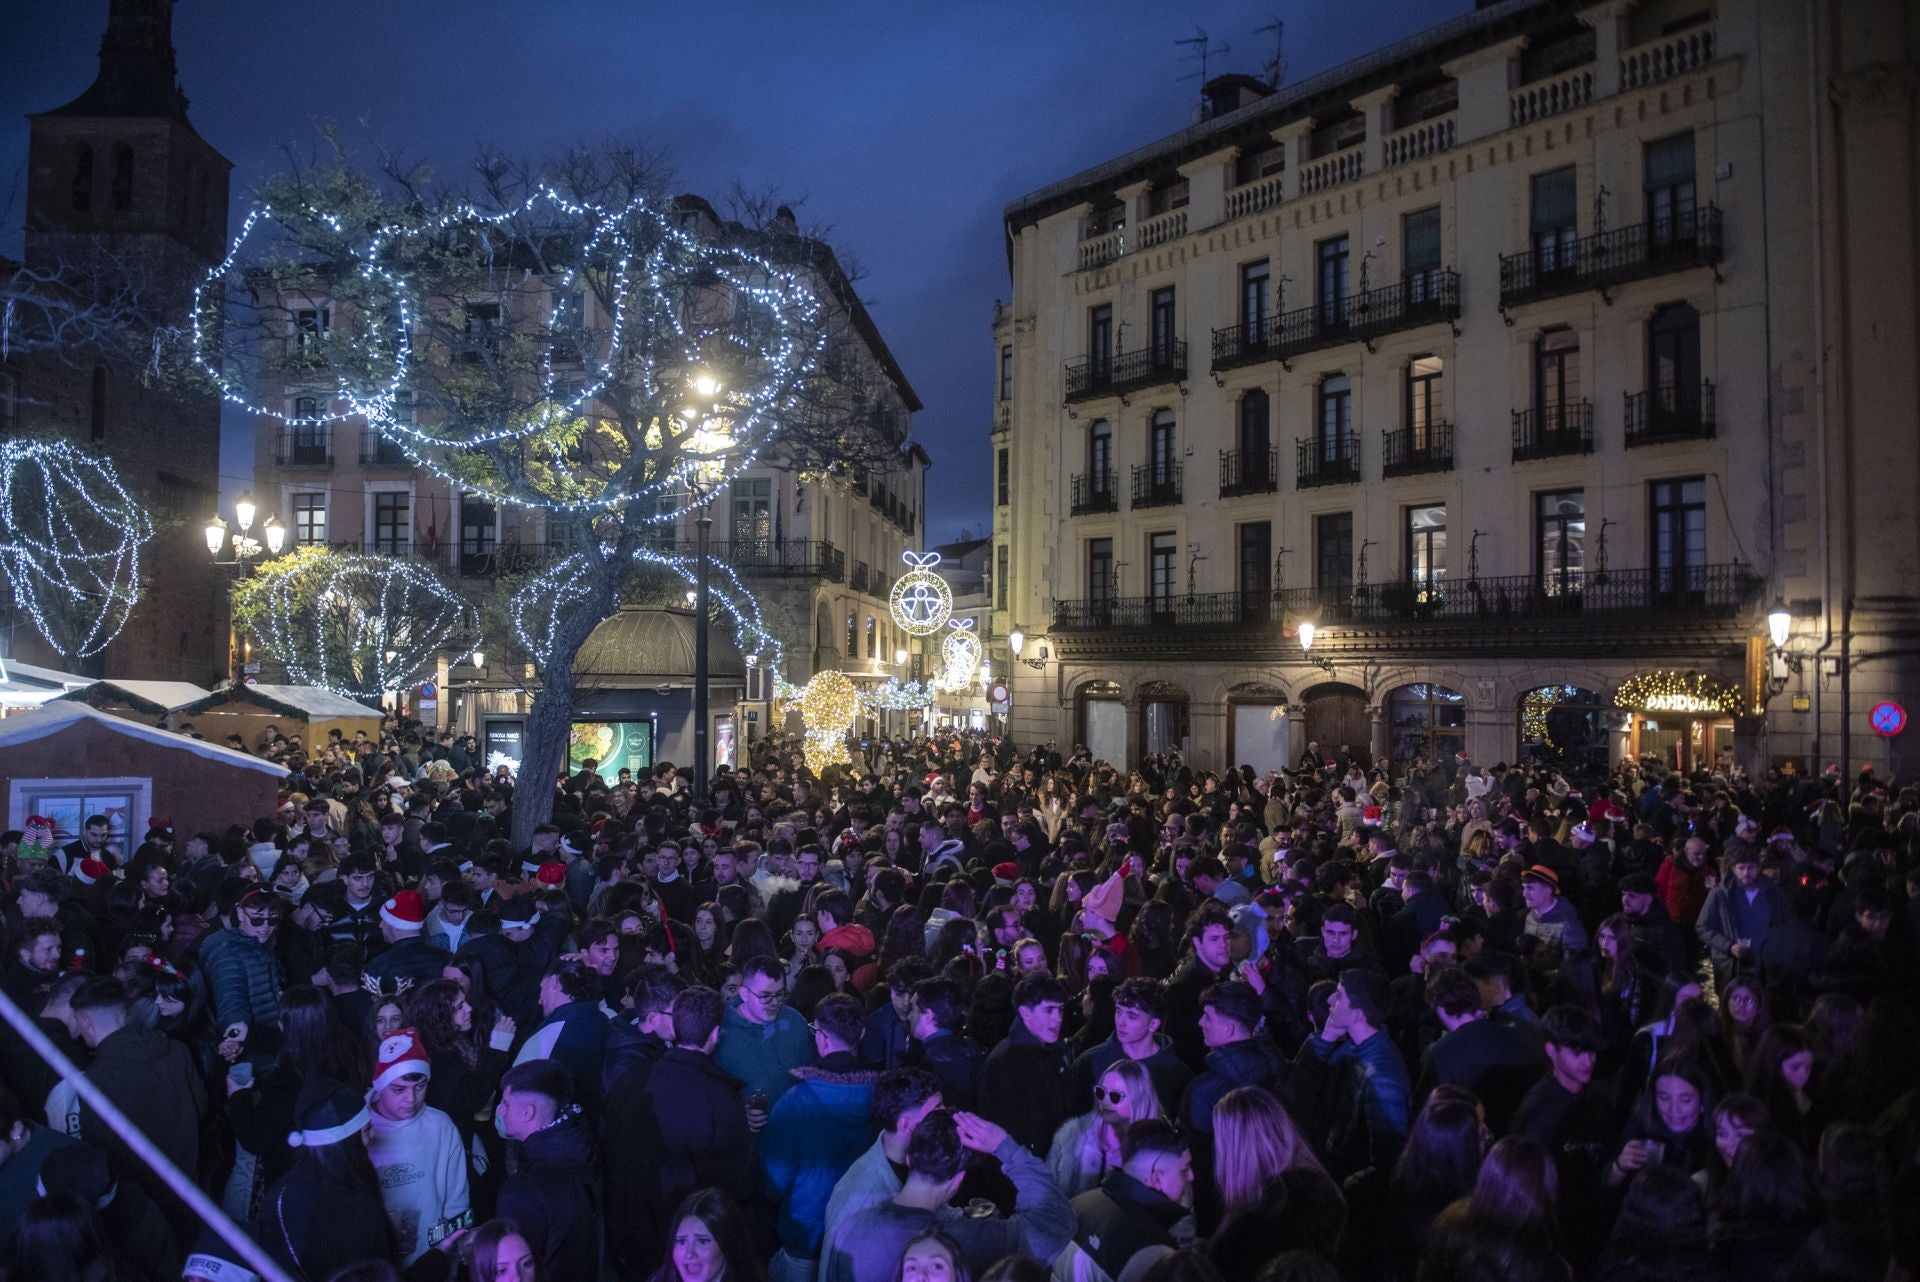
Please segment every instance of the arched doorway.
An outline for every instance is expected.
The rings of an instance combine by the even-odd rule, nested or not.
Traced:
[[[1250,683],[1235,686],[1227,692],[1230,713],[1227,767],[1235,769],[1243,765],[1252,767],[1258,777],[1271,771],[1287,769],[1293,765],[1290,749],[1290,723],[1287,717],[1284,692],[1272,686]]]
[[[1304,691],[1302,699],[1305,709],[1304,747],[1317,744],[1321,763],[1352,758],[1366,765],[1371,759],[1370,727],[1365,693],[1358,688],[1341,683],[1324,683]]]
[[[1191,761],[1189,697],[1185,689],[1168,682],[1156,681],[1143,684],[1139,689],[1140,743],[1142,756],[1178,751],[1185,760]]]
[[[1389,747],[1391,759],[1399,765],[1421,758],[1430,763],[1444,762],[1465,749],[1465,696],[1450,687],[1432,683],[1414,683],[1396,688],[1388,697]]]
[[[1605,775],[1610,763],[1606,702],[1599,693],[1572,685],[1547,685],[1526,691],[1520,698],[1520,760],[1527,764],[1549,766],[1573,777]]]
[[[1076,695],[1076,740],[1087,747],[1094,761],[1104,761],[1124,771],[1127,767],[1127,721],[1123,694],[1118,684],[1111,681],[1091,681],[1082,686]]]
[[[1734,718],[1742,712],[1745,699],[1739,687],[1705,673],[1664,670],[1636,674],[1615,690],[1614,705],[1629,712],[1629,753],[1637,762],[1662,765],[1685,773],[1730,767],[1733,759]]]

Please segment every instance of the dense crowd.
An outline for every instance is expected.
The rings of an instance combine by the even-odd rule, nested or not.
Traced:
[[[1920,796],[1874,777],[1681,774],[1650,762],[1571,780],[1550,766],[1419,759],[1384,768],[1310,744],[1291,771],[1209,773],[1157,755],[1130,772],[1072,753],[965,734],[867,744],[863,758],[814,776],[792,740],[761,740],[699,800],[670,764],[608,780],[593,762],[554,782],[553,817],[516,848],[511,815],[534,784],[476,760],[472,743],[398,722],[382,740],[242,744],[288,767],[281,808],[219,832],[175,833],[163,819],[119,849],[105,816],[61,846],[42,822],[0,837],[7,964],[0,987],[116,1107],[300,1282],[765,1282],[1231,1282],[1885,1279],[1906,1276],[1920,1252],[1920,1043],[1914,950],[1920,924]],[[9,1031],[0,1045],[0,1253],[12,1282],[229,1282],[254,1276],[68,1082]]]

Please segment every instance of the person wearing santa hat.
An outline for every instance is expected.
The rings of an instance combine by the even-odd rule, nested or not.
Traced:
[[[445,1113],[425,1104],[432,1064],[415,1029],[403,1028],[381,1040],[370,1096],[372,1135],[368,1150],[380,1179],[382,1201],[394,1229],[404,1263],[410,1265],[470,1210],[466,1149],[457,1127]]]
[[[377,995],[397,995],[418,984],[441,978],[451,954],[425,938],[426,915],[422,898],[416,890],[401,890],[383,903],[379,909],[378,928],[387,947],[367,962],[364,971],[364,984]]]

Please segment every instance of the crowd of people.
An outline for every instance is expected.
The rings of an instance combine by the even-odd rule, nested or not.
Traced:
[[[1497,1282],[1873,1282],[1907,1276],[1920,1253],[1919,794],[1874,776],[1694,774],[1625,761],[1599,777],[1459,757],[1380,764],[1310,744],[1292,770],[1205,772],[1159,755],[1132,769],[968,733],[869,744],[863,759],[814,775],[792,739],[759,740],[700,797],[672,765],[553,779],[552,816],[515,845],[512,813],[547,785],[484,766],[467,742],[395,722],[381,739],[245,744],[288,767],[280,810],[216,832],[174,832],[163,818],[127,842],[99,815],[63,846],[43,821],[0,837],[7,960],[0,987],[107,1100],[298,1282]],[[0,1253],[10,1282],[231,1282],[256,1275],[73,1082],[10,1031],[0,1035]]]

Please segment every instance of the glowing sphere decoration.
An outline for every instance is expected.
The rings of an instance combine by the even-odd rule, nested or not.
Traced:
[[[808,733],[844,733],[851,728],[859,709],[858,692],[849,678],[839,670],[827,669],[817,673],[808,681],[801,694],[801,713]]]
[[[937,553],[920,554],[910,550],[902,552],[902,561],[911,568],[896,580],[889,597],[891,615],[896,624],[911,635],[924,637],[938,633],[952,614],[952,593],[944,579],[933,570],[943,558]]]
[[[970,688],[980,665],[982,647],[973,632],[974,620],[968,619],[951,621],[951,629],[942,644],[943,669],[940,679],[940,687],[947,692],[960,692]]]
[[[140,594],[140,548],[155,536],[151,518],[124,488],[111,461],[63,441],[20,439],[0,444],[0,560],[18,603],[50,646],[69,660],[99,655],[123,629]]]

